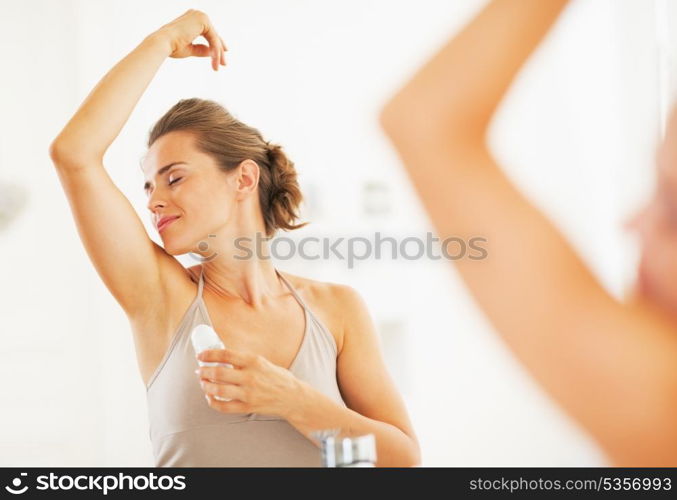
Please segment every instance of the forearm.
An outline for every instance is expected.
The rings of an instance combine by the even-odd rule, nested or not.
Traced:
[[[484,137],[490,119],[517,72],[548,30],[568,0],[494,0],[477,15],[464,29],[453,38],[428,62],[417,73],[387,104],[382,114],[382,121],[386,131],[395,126],[405,127],[407,136],[414,129],[431,125],[445,127],[445,133],[456,132]]]
[[[314,431],[328,429],[338,429],[351,435],[361,435],[370,433],[375,436],[377,451],[377,467],[407,467],[419,465],[420,457],[418,446],[415,440],[393,425],[366,417],[346,407],[339,405],[328,397],[307,384],[300,383],[298,402],[290,413],[284,416],[296,429],[309,439]]]
[[[118,63],[103,77],[86,98],[75,114],[52,143],[51,152],[52,156],[87,160],[91,158],[102,159],[107,149],[117,136],[129,117],[135,106],[163,61],[171,52],[170,42],[159,32],[155,32],[144,39],[137,47]]]

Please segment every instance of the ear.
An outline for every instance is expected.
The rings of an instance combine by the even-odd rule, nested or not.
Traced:
[[[237,172],[235,180],[236,182],[237,200],[245,198],[251,194],[256,192],[258,186],[260,171],[258,164],[254,161],[250,159],[246,159],[239,164],[237,168]]]

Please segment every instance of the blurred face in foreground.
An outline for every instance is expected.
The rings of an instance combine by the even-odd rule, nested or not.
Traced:
[[[655,190],[649,202],[631,221],[631,227],[639,233],[641,245],[641,257],[637,277],[637,290],[639,294],[677,318],[677,106],[671,113],[664,140],[658,149],[656,157],[657,179]]]

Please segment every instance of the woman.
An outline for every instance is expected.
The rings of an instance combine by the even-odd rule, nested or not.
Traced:
[[[197,99],[180,100],[152,129],[142,166],[150,213],[164,245],[160,247],[149,238],[131,205],[111,181],[102,164],[104,153],[115,138],[164,58],[210,57],[214,71],[225,64],[225,45],[204,13],[191,10],[153,33],[105,75],[49,148],[87,252],[102,279],[126,313],[132,326],[140,370],[147,387],[152,444],[157,466],[320,466],[320,450],[312,435],[315,430],[339,428],[350,434],[374,433],[377,444],[378,466],[411,466],[419,463],[419,448],[403,403],[386,371],[373,325],[361,297],[348,286],[318,282],[276,271],[264,250],[244,259],[242,249],[252,250],[259,234],[270,236],[279,228],[292,230],[301,198],[294,168],[279,146],[264,141],[258,131],[241,123],[214,102]],[[229,363],[235,367],[213,366],[199,367],[189,339],[193,327],[203,322],[214,327],[227,349],[202,352],[202,361]],[[202,264],[186,269],[173,256],[190,252],[206,254]],[[210,45],[191,44],[201,34]]]
[[[489,257],[482,261],[456,260],[457,269],[481,307],[520,360],[563,407],[595,437],[613,463],[624,466],[677,466],[677,290],[673,271],[677,246],[677,226],[672,215],[677,196],[677,119],[674,113],[659,155],[659,184],[648,211],[642,216],[643,256],[640,271],[641,297],[630,303],[620,303],[606,292],[568,244],[543,215],[528,202],[508,180],[490,154],[486,139],[489,123],[517,71],[538,44],[565,5],[566,0],[495,0],[428,62],[384,107],[380,121],[395,145],[440,237],[482,234],[487,240]]]

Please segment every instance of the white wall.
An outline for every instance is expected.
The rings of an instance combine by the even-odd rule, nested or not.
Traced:
[[[20,183],[30,191],[26,210],[0,237],[1,260],[0,322],[0,466],[152,466],[144,393],[127,319],[100,281],[80,243],[65,196],[47,155],[48,145],[103,74],[153,30],[192,7],[207,12],[228,45],[228,67],[214,74],[207,59],[166,60],[104,161],[111,176],[135,206],[153,238],[160,242],[148,221],[138,164],[149,128],[177,99],[196,96],[216,99],[271,140],[283,144],[297,166],[308,201],[303,214],[314,223],[292,237],[364,235],[424,236],[430,227],[395,155],[377,127],[376,112],[401,82],[484,3],[473,0],[402,2],[356,0],[338,3],[304,1],[160,2],[62,0],[13,2],[1,0],[0,49],[3,55],[0,134],[0,181]],[[620,229],[621,220],[646,194],[652,180],[652,154],[666,100],[658,97],[672,71],[669,43],[659,50],[654,3],[665,9],[664,0],[591,0],[574,2],[523,73],[495,124],[493,142],[511,177],[549,214],[611,291],[619,296],[631,278],[636,249]],[[483,318],[448,264],[429,261],[386,260],[362,262],[349,271],[344,262],[296,261],[279,262],[281,269],[322,280],[349,283],[363,294],[375,318],[391,370],[405,398],[422,445],[424,466],[590,466],[606,464],[596,446],[531,380]],[[376,181],[388,202],[388,214],[365,214],[365,184]]]

